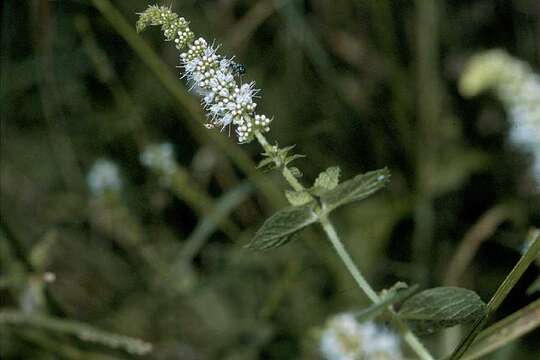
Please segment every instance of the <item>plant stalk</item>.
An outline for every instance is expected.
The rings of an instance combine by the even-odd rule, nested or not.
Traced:
[[[294,190],[299,191],[306,190],[286,165],[280,164],[276,162],[276,166],[282,166],[282,174],[286,180]],[[255,135],[258,141],[266,152],[269,154],[272,153],[273,149],[263,134],[259,132],[256,132]]]
[[[326,215],[322,215],[319,219],[322,227],[337,253],[340,258],[360,288],[368,297],[373,303],[379,303],[382,299],[369,284],[354,263],[348,252],[341,241],[334,227]],[[396,313],[389,308],[387,311],[392,321],[396,326],[405,341],[416,354],[423,360],[434,360],[431,355],[419,340],[399,317]]]
[[[472,328],[459,345],[451,356],[449,360],[456,360],[461,358],[472,344],[483,328],[489,319],[496,311],[528,267],[536,258],[540,253],[540,230],[534,230],[531,235],[531,245],[498,288],[488,304],[486,315],[475,323]]]
[[[381,299],[374,289],[371,287],[350,256],[340,239],[333,225],[325,213],[319,215],[319,221],[324,231],[337,253],[339,257],[359,287],[373,303],[379,303]],[[405,341],[421,360],[434,360],[431,355],[419,340],[393,310],[389,309],[387,310],[392,321],[396,326]],[[285,164],[281,164],[275,159],[276,166],[281,167],[283,176],[293,189],[297,191],[304,191],[305,189],[288,168]],[[262,133],[256,131],[255,135],[258,141],[265,151],[269,154],[273,152],[272,147]]]

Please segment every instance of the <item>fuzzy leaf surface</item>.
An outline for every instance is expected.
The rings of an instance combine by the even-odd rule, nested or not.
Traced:
[[[321,195],[321,200],[327,207],[329,211],[346,204],[353,202],[362,200],[384,187],[388,182],[390,178],[390,171],[385,167],[384,169],[377,170],[358,175],[338,185],[333,189],[328,191]]]
[[[320,173],[314,183],[314,188],[317,189],[331,190],[335,188],[338,184],[341,171],[339,167],[335,166],[336,167],[329,167],[324,171]]]
[[[247,247],[260,250],[274,248],[281,246],[290,241],[292,236],[297,233],[305,227],[315,222],[317,217],[310,205],[305,205],[301,206],[296,206],[288,207],[277,212],[265,221],[260,229],[256,233]]]
[[[399,312],[399,316],[406,321],[414,332],[421,335],[431,334],[441,329],[461,324],[471,323],[486,315],[486,305],[475,292],[467,289],[455,287],[437,287],[431,289],[425,290],[411,297],[404,302]]]
[[[305,191],[297,191],[287,190],[286,192],[285,190],[285,195],[290,204],[294,206],[298,206],[307,204],[313,200],[309,193]]]

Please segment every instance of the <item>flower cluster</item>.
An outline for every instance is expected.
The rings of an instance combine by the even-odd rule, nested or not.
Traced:
[[[122,183],[117,165],[111,161],[106,159],[98,159],[91,168],[87,176],[87,183],[92,194],[98,196],[108,191],[117,192],[121,189]]]
[[[354,314],[350,313],[344,313],[333,317],[329,320],[321,336],[320,345],[321,352],[324,357],[329,360],[398,360],[403,358],[401,351],[399,338],[394,334],[388,330],[371,322],[359,323],[355,318]]]
[[[540,184],[540,76],[534,73],[530,67],[525,63],[512,57],[502,50],[491,50],[473,57],[470,61],[460,80],[460,90],[466,96],[473,96],[485,90],[494,90],[507,109],[512,121],[512,127],[510,135],[511,140],[516,144],[523,147],[534,154],[535,159],[534,170],[536,178]]]
[[[205,39],[199,38],[192,41],[193,37],[184,19],[171,12],[170,8],[152,6],[142,14],[137,24],[138,30],[143,30],[148,25],[161,25],[166,38],[171,41],[172,36],[177,36],[174,40],[178,49],[186,48],[184,52],[180,54],[181,65],[184,70],[184,76],[187,80],[191,90],[200,96],[202,105],[206,111],[208,119],[207,128],[217,127],[221,129],[232,126],[235,130],[239,143],[251,142],[257,132],[265,132],[269,131],[270,118],[265,115],[260,115],[255,113],[256,106],[255,99],[259,90],[255,89],[255,82],[242,84],[239,80],[235,70],[235,64],[232,59],[227,59],[217,53],[219,46],[214,44],[208,44]]]
[[[193,32],[191,31],[185,18],[179,16],[171,11],[167,8],[154,5],[150,7],[144,12],[139,14],[139,19],[136,26],[138,32],[142,31],[149,25],[162,25],[162,30],[167,41],[173,41],[178,49],[182,49],[192,42],[194,38]]]
[[[177,165],[174,156],[174,149],[172,143],[163,143],[157,144],[148,145],[140,156],[140,160],[143,165],[158,173],[165,186],[169,184],[177,169]]]

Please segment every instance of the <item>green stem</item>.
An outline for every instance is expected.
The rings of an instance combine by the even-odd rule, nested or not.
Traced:
[[[443,147],[442,142],[444,137],[439,135],[443,120],[441,108],[441,87],[439,77],[439,6],[440,0],[416,0],[416,59],[418,112],[417,131],[416,137],[421,140],[417,142],[416,153],[416,196],[414,213],[413,258],[423,271],[415,275],[417,281],[426,286],[431,280],[428,269],[432,268],[434,259],[431,255],[434,251],[435,211],[433,203],[433,176],[437,162],[437,149]]]
[[[325,213],[319,215],[319,221],[324,231],[337,253],[339,257],[359,287],[368,297],[374,303],[379,303],[381,299],[374,289],[371,287],[350,256],[340,239],[333,225]],[[421,360],[434,360],[431,355],[419,340],[402,320],[391,309],[387,309],[392,321],[397,327],[405,341],[418,356]],[[282,174],[293,189],[297,191],[304,191],[305,189],[302,185],[291,172],[286,165],[279,163],[276,159],[275,165],[282,168]],[[262,133],[256,131],[255,135],[258,141],[265,151],[269,154],[274,150]]]
[[[536,230],[532,232],[531,237],[532,243],[528,249],[501,284],[487,305],[487,312],[485,316],[477,321],[473,326],[471,330],[465,337],[456,349],[450,358],[450,360],[456,360],[461,358],[467,350],[473,343],[476,338],[489,319],[496,311],[528,267],[536,258],[540,253],[540,230]]]
[[[342,243],[334,227],[326,215],[320,215],[319,220],[322,227],[337,253],[340,258],[354,279],[357,284],[364,292],[373,303],[378,303],[382,300],[380,297],[370,285],[357,267]],[[388,313],[392,321],[397,327],[403,338],[413,351],[418,355],[420,359],[426,360],[430,360],[434,359],[431,355],[419,340],[402,320],[390,309],[388,309]]]
[[[485,357],[488,354],[506,345],[510,342],[540,327],[540,298],[519,310],[481,332],[474,343],[463,358],[465,360],[474,360]]]
[[[320,222],[323,229],[332,244],[338,255],[357,284],[364,292],[372,302],[376,303],[380,301],[380,297],[378,295],[369,284],[354,263],[348,252],[345,248],[332,224],[326,215],[322,215],[320,218]]]
[[[294,190],[298,191],[302,191],[306,189],[302,185],[297,179],[287,166],[276,161],[275,163],[277,167],[282,167],[282,174],[284,177]],[[273,152],[273,147],[268,142],[263,134],[257,131],[255,135],[258,141],[265,151],[269,154]]]

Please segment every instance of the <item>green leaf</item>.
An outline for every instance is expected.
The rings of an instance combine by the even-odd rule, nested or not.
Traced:
[[[261,169],[267,167],[268,167],[272,168],[274,165],[274,160],[271,158],[268,157],[263,159],[258,163],[257,168],[257,169]]]
[[[366,308],[355,314],[355,318],[360,322],[368,321],[374,319],[383,312],[390,306],[394,304],[402,301],[418,290],[418,284],[410,287],[403,283],[398,283],[391,288],[387,290],[382,293],[382,299],[381,301]]]
[[[284,160],[284,164],[287,165],[293,161],[300,158],[304,158],[307,156],[300,154],[292,154],[294,155],[287,156]]]
[[[329,211],[346,204],[364,199],[384,187],[390,179],[390,174],[389,169],[385,168],[379,170],[373,171],[363,174],[361,174],[338,185],[333,189],[328,191],[321,195],[321,200],[325,205]]]
[[[255,249],[266,249],[275,248],[283,245],[291,240],[291,236],[297,233],[305,227],[315,222],[317,217],[310,205],[288,207],[277,212],[264,222],[262,226],[256,233],[247,247]]]
[[[335,188],[338,184],[340,175],[340,168],[336,166],[337,167],[329,167],[324,171],[320,173],[314,183],[313,188],[314,191],[319,191],[320,189],[325,190],[331,190]]]
[[[299,191],[286,190],[285,195],[287,199],[291,205],[296,206],[304,205],[312,201],[313,200],[309,193],[305,191]]]
[[[467,289],[455,287],[438,287],[423,291],[405,301],[402,306],[399,312],[399,316],[408,323],[412,330],[419,334],[431,334],[441,329],[461,324],[473,322],[486,315],[486,305],[475,292]]]

